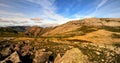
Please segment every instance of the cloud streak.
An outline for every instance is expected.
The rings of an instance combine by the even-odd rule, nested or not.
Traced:
[[[0,16],[12,16],[10,17],[14,16],[12,17],[18,16],[16,17],[21,17],[25,16],[25,15],[21,13],[17,13],[8,11],[0,10]]]
[[[96,9],[97,9],[104,5],[108,0],[101,0],[101,2],[97,5]]]
[[[0,3],[0,7],[10,7],[12,6],[2,3]]]
[[[41,0],[27,0],[27,1],[35,3],[41,6],[42,7],[41,11],[42,10],[41,14],[40,12],[41,16],[40,16],[43,20],[44,18],[43,23],[43,24],[52,23],[56,23],[61,24],[66,23],[64,22],[71,20],[68,18],[66,18],[62,16],[61,15],[56,13],[56,9],[57,9],[55,5],[54,7],[54,4],[55,0],[42,0],[42,3]]]
[[[120,3],[119,5],[120,1],[118,0],[91,0],[93,1],[88,0],[84,1],[85,0],[63,0],[65,1],[61,0],[27,0],[21,1],[23,0],[17,1],[19,0],[14,1],[10,0],[12,1],[6,0],[8,1],[2,0],[4,1],[0,1],[1,2],[0,5],[1,9],[0,10],[0,19],[3,19],[0,21],[0,25],[1,27],[1,23],[8,24],[7,22],[9,22],[13,25],[33,25],[44,26],[50,24],[50,26],[53,25],[58,24],[56,25],[61,24],[62,24],[67,22],[73,20],[89,17],[120,17],[120,12],[119,14],[120,8]]]

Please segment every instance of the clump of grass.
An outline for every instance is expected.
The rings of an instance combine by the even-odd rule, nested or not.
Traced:
[[[111,44],[116,47],[120,47],[120,43],[118,42],[114,42],[116,43]]]
[[[75,31],[81,31],[85,33],[94,32],[92,31],[97,31],[97,28],[90,26],[83,26],[79,28]]]
[[[108,31],[115,32],[120,32],[120,27],[119,26],[115,27],[107,26],[102,26],[102,29],[104,29]]]
[[[71,39],[73,40],[66,40],[72,42],[76,42],[87,43],[93,43],[91,41],[83,40],[75,39]]]
[[[112,34],[112,38],[120,38],[120,34],[114,34],[116,33]]]

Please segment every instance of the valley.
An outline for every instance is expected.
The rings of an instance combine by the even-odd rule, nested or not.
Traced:
[[[70,21],[64,24],[56,26],[57,27],[47,27],[45,28],[37,26],[22,26],[4,27],[0,27],[0,63],[119,63],[120,61],[120,18],[84,18],[86,19],[76,20]]]

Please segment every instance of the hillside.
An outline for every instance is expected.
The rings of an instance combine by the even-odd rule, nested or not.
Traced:
[[[37,37],[38,36],[39,37],[43,34],[47,32],[48,32],[53,29],[52,27],[48,27],[44,28],[36,26],[31,26],[33,27],[28,27],[25,32],[25,34],[29,36],[30,37]]]
[[[46,28],[35,26],[29,27],[31,26],[10,26],[8,27],[0,27],[0,37],[25,37],[23,36],[30,37],[39,37],[43,34],[53,29],[52,27],[46,27]]]
[[[120,61],[120,19],[118,18],[85,18],[87,19],[78,20],[74,20],[58,26],[54,27],[47,27],[45,28],[36,26],[28,27],[5,27],[0,27],[0,63],[62,63],[60,62],[65,63],[119,63]]]
[[[120,24],[120,19],[118,18],[85,18],[87,19],[77,20],[71,21],[64,24],[56,27],[51,31],[44,34],[42,35],[45,36],[50,36],[62,34],[71,32],[72,31],[82,28],[84,29],[82,30],[87,30],[83,28],[85,27],[83,26],[94,28],[94,27],[97,28],[95,27],[100,28],[116,28],[116,26],[119,30]]]
[[[11,26],[7,27],[0,27],[0,37],[24,37],[25,35],[25,33],[23,33],[27,30],[25,29],[29,26]]]

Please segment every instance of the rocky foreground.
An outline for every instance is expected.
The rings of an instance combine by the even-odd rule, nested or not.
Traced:
[[[37,39],[32,40],[34,41],[26,40],[16,41],[12,39],[13,40],[1,40],[0,43],[0,63],[119,63],[120,61],[120,50],[119,46],[120,44],[115,44],[109,45],[111,44],[105,45],[101,44],[101,45],[94,44],[89,42],[81,41],[73,41],[75,42],[64,40],[59,40],[59,42],[54,42],[49,39],[41,39],[41,41],[37,41]]]

